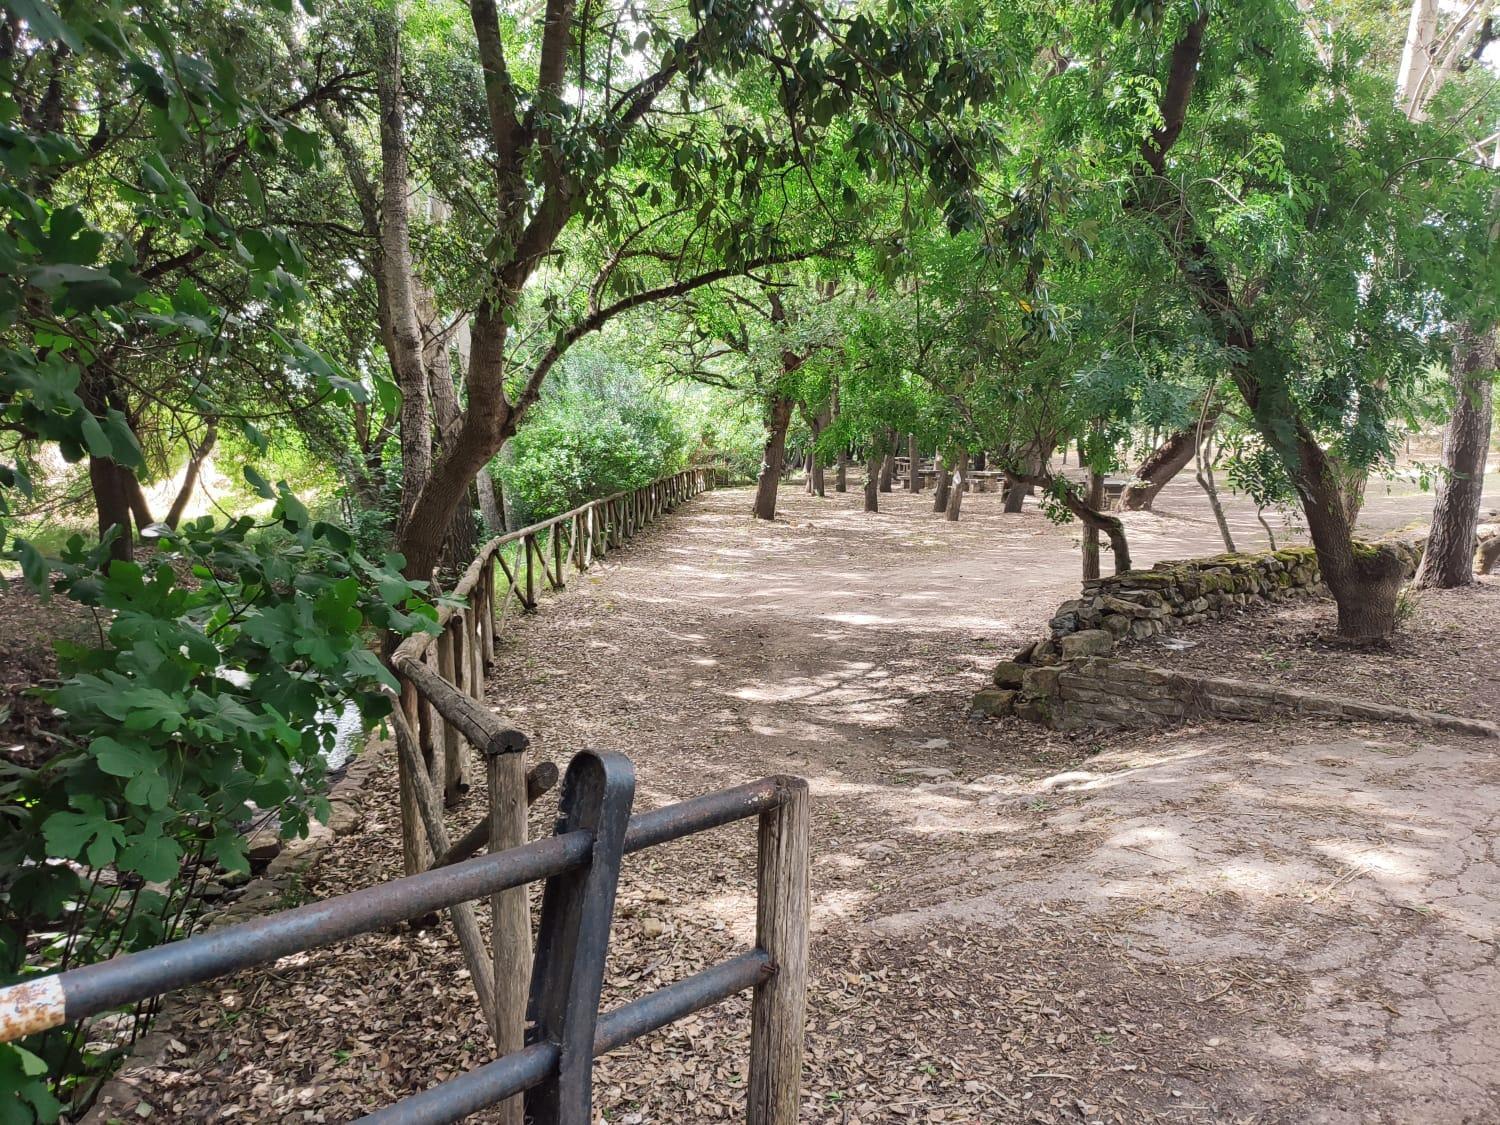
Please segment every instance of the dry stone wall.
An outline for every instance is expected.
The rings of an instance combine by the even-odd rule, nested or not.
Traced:
[[[1182,626],[1216,619],[1224,614],[1325,593],[1313,548],[1294,547],[1257,554],[1230,554],[1173,562],[1085,582],[1081,597],[1064,603],[1050,621],[1047,635],[994,668],[993,685],[974,696],[973,711],[992,716],[1014,714],[1059,730],[1163,725],[1188,719],[1210,717],[1258,719],[1288,713],[1416,722],[1409,710],[1286,690],[1273,685],[1229,679],[1191,676],[1110,658],[1121,648]],[[1421,560],[1423,539],[1403,539],[1382,543],[1398,552],[1409,578]]]
[[[1211,718],[1257,720],[1293,715],[1332,719],[1390,722],[1488,737],[1500,737],[1500,728],[1489,722],[1418,709],[1325,695],[1255,681],[1181,673],[1126,661],[1094,656],[1068,660],[1058,664],[1026,667],[1018,677],[1012,671],[1020,665],[1002,665],[997,677],[1006,681],[976,695],[975,708],[984,713],[1013,713],[1056,730],[1135,728],[1171,725],[1180,721]]]

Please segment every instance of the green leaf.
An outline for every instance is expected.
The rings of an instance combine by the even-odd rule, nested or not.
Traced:
[[[45,596],[49,590],[50,564],[29,541],[17,539],[16,544],[24,577],[28,585],[37,592]]]
[[[246,465],[243,470],[243,475],[254,491],[263,498],[274,500],[278,497],[276,491],[270,484],[253,466]]]

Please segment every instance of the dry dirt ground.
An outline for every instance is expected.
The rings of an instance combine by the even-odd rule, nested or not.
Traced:
[[[534,753],[562,762],[583,746],[625,750],[638,767],[638,807],[650,807],[773,772],[805,775],[814,795],[813,975],[803,1120],[838,1125],[884,1122],[1500,1122],[1500,974],[1495,941],[1500,914],[1500,765],[1496,745],[1353,725],[1205,726],[1154,735],[1058,736],[1018,723],[968,720],[967,701],[995,661],[1038,631],[1056,603],[1078,589],[1074,530],[1053,528],[1036,512],[1004,516],[994,495],[970,496],[957,526],[931,516],[928,496],[882,496],[883,513],[866,517],[855,493],[815,501],[788,487],[777,523],[753,523],[743,490],[697,498],[509,632],[491,687],[492,704],[533,735]],[[134,1077],[148,1093],[152,1120],[339,1121],[485,1061],[484,1035],[448,930],[378,935],[294,959],[195,996],[175,1022],[171,1062]],[[753,922],[753,832],[744,823],[627,860],[610,960],[607,1004],[675,979],[748,944]],[[602,1120],[628,1125],[729,1121],[742,1117],[747,1004],[736,999],[599,1062],[595,1100]],[[365,831],[340,841],[302,890],[318,898],[391,877],[400,862],[389,786],[373,798]],[[1220,549],[1212,524],[1190,490],[1176,489],[1130,524],[1138,563]],[[1421,512],[1422,499],[1390,497],[1371,506],[1377,526],[1398,526]],[[474,795],[453,820],[465,828],[479,813]],[[1247,541],[1254,515],[1234,506]]]

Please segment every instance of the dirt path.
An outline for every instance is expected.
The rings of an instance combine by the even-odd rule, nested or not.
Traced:
[[[778,771],[807,776],[815,798],[814,978],[804,1119],[810,1122],[1479,1122],[1500,1120],[1500,1089],[1492,1072],[1500,983],[1495,957],[1500,762],[1492,745],[1432,742],[1346,726],[1202,728],[1162,735],[1070,740],[1018,724],[969,721],[965,704],[994,661],[1031,635],[1078,582],[1073,536],[1034,513],[1005,517],[994,495],[970,497],[958,526],[931,517],[928,496],[883,496],[884,513],[864,516],[853,493],[818,502],[788,489],[776,524],[752,523],[744,491],[700,497],[512,632],[492,682],[492,704],[533,734],[536,753],[562,761],[582,746],[624,749],[637,763],[640,808]],[[412,936],[378,935],[234,982],[230,1013],[208,998],[178,1022],[174,1062],[147,1075],[158,1119],[338,1120],[484,1061],[483,1037],[452,942],[443,930]],[[670,981],[747,943],[754,909],[752,835],[740,825],[629,861],[612,948],[608,1003]],[[600,1062],[596,1101],[606,1120],[624,1125],[732,1120],[741,1114],[746,1005],[734,1001]],[[342,841],[305,888],[315,898],[395,874],[394,800],[375,800],[366,832]],[[1130,521],[1137,562],[1218,549],[1207,514],[1187,492]],[[1397,497],[1380,519],[1403,523],[1413,502]]]

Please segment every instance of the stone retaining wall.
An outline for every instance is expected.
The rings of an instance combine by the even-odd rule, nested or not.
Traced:
[[[1014,661],[1023,664],[1046,665],[1074,657],[1107,653],[1117,644],[1143,639],[1184,626],[1219,618],[1223,613],[1326,593],[1312,547],[1300,546],[1253,554],[1225,554],[1199,559],[1159,562],[1149,570],[1136,570],[1084,582],[1081,597],[1063,603],[1049,622],[1048,636],[1022,649]],[[1420,562],[1424,539],[1391,539],[1380,544],[1398,552],[1409,578]],[[1066,643],[1076,634],[1090,634],[1087,640]]]
[[[973,702],[976,712],[995,715],[1011,713],[1057,730],[1107,729],[1165,726],[1183,721],[1204,718],[1258,720],[1294,715],[1333,719],[1391,722],[1489,737],[1500,737],[1496,724],[1442,713],[1331,696],[1254,681],[1187,674],[1094,655],[1027,669],[1008,661],[996,671],[997,686],[980,691]]]

